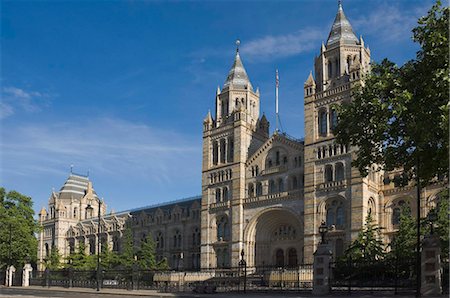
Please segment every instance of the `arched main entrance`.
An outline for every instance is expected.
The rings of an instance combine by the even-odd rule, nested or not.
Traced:
[[[255,216],[247,227],[246,232],[247,261],[250,266],[275,266],[279,267],[296,266],[300,263],[303,244],[303,228],[300,217],[288,209],[282,208],[272,208]]]

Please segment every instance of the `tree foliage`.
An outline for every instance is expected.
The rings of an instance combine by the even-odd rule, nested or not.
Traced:
[[[406,260],[415,258],[416,245],[417,241],[416,234],[417,221],[411,216],[411,210],[407,207],[403,207],[400,214],[399,224],[397,233],[394,235],[393,239],[389,245],[391,249],[389,256],[393,259],[397,258],[400,260]]]
[[[355,262],[373,262],[378,261],[384,258],[385,254],[385,247],[381,239],[381,228],[373,222],[372,215],[369,213],[366,218],[365,225],[359,233],[357,238],[353,242],[345,252],[345,258],[350,259]]]
[[[338,142],[342,144],[349,144],[357,148],[356,155],[353,165],[357,167],[363,176],[367,175],[369,167],[376,164],[380,169],[390,171],[397,168],[402,168],[408,181],[417,174],[422,180],[423,186],[438,176],[448,173],[449,97],[449,49],[448,44],[449,8],[437,1],[425,17],[419,19],[417,27],[413,29],[413,40],[421,46],[415,58],[399,67],[387,59],[378,64],[373,64],[370,74],[366,76],[363,84],[354,92],[352,101],[337,107],[338,115],[338,123],[334,131]]]
[[[16,191],[11,191],[7,193],[2,186],[0,189],[0,268],[5,268],[9,262],[9,256],[13,265],[17,268],[22,268],[25,262],[30,262],[35,263],[37,256],[37,240],[35,235],[39,230],[39,226],[34,217],[33,203],[30,197],[23,195]]]
[[[75,269],[84,270],[94,270],[96,267],[96,256],[94,255],[87,255],[85,251],[86,251],[86,247],[84,242],[80,241],[76,250],[67,257],[67,262],[66,267],[70,267]]]
[[[45,266],[51,270],[55,270],[61,268],[62,264],[61,263],[61,255],[58,248],[53,245],[51,248],[50,254],[48,258],[44,260],[45,262]]]

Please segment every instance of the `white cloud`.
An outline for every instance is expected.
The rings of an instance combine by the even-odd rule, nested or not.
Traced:
[[[258,60],[265,60],[275,58],[292,56],[315,49],[320,42],[326,35],[326,30],[317,28],[305,28],[294,33],[290,33],[283,35],[269,35],[249,41],[242,45],[241,50],[249,59]]]
[[[412,28],[416,26],[418,18],[425,15],[430,6],[428,5],[417,6],[409,9],[401,9],[391,2],[380,5],[371,12],[353,20],[350,20],[354,28],[359,32],[363,32],[365,34],[375,36],[380,40],[387,42],[396,42],[410,40],[412,36]]]
[[[39,112],[43,107],[48,106],[51,97],[49,94],[36,91],[30,91],[15,87],[11,86],[3,87],[1,91],[2,104],[0,106],[0,119],[6,118],[13,115],[15,113],[23,110],[27,112]]]
[[[68,168],[71,163],[75,164],[75,168],[89,169],[98,176],[122,173],[130,179],[134,177],[146,178],[160,184],[167,184],[178,175],[194,175],[200,161],[201,144],[175,132],[151,127],[143,124],[138,124],[118,119],[102,118],[94,118],[89,120],[48,124],[33,123],[18,127],[11,127],[2,131],[2,138],[9,141],[1,143],[0,151],[2,155],[2,175],[9,176],[13,175],[30,176],[42,174],[46,175],[56,169]]]

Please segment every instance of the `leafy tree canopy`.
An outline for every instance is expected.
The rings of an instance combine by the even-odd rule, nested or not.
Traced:
[[[366,76],[364,82],[354,93],[352,101],[336,107],[338,114],[338,123],[334,130],[338,143],[349,144],[357,148],[356,155],[353,165],[357,167],[363,176],[367,175],[369,167],[376,163],[380,169],[389,171],[398,168],[403,168],[407,180],[418,174],[424,186],[437,176],[448,174],[448,163],[449,109],[448,103],[449,93],[449,49],[448,45],[449,7],[442,7],[441,2],[437,1],[430,10],[427,15],[419,19],[417,27],[413,29],[413,40],[419,44],[421,48],[417,53],[416,58],[399,67],[385,58],[381,63],[372,65],[371,73]]]
[[[39,226],[34,217],[33,203],[30,197],[23,195],[16,191],[11,191],[7,193],[3,187],[0,187],[0,268],[5,268],[10,261],[17,268],[22,268],[26,261],[35,263],[37,256],[37,240],[35,235],[39,230]]]

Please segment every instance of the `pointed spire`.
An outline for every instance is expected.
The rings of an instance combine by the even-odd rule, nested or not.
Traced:
[[[221,93],[220,86],[217,86],[216,95],[219,95]]]
[[[343,10],[341,1],[338,1],[338,11],[336,15],[335,19],[330,32],[328,38],[326,45],[328,47],[339,43],[348,44],[354,44],[354,45],[358,44],[358,39],[355,34],[350,23],[346,17]]]
[[[310,73],[304,85],[305,87],[308,86],[314,86],[315,84],[314,77],[313,79],[312,71],[310,71]]]
[[[227,90],[231,88],[236,89],[242,89],[246,90],[248,89],[253,90],[250,82],[242,62],[239,53],[239,48],[240,42],[238,39],[236,42],[236,53],[234,62],[229,72],[226,80],[223,87],[223,90]]]
[[[210,110],[209,109],[206,118],[205,116],[204,123],[211,123],[213,122]]]

